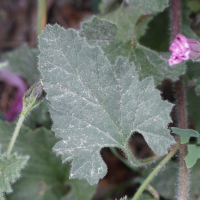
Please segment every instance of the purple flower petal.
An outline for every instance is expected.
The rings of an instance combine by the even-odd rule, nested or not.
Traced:
[[[180,57],[175,54],[172,54],[168,61],[168,62],[170,66],[181,63],[182,62],[184,61],[180,58]]]
[[[170,66],[173,65],[178,64],[182,62],[191,58],[192,59],[196,59],[200,57],[200,43],[197,41],[193,39],[187,38],[183,35],[179,33],[174,39],[172,43],[169,48],[169,52],[170,50],[172,53],[172,54],[168,61]]]
[[[13,122],[21,110],[23,105],[22,99],[25,92],[26,92],[27,88],[24,82],[19,76],[4,69],[3,69],[1,70],[0,71],[0,76],[1,80],[8,84],[9,84],[17,88],[17,94],[16,92],[15,100],[13,104],[9,109],[5,115],[5,117],[8,121]]]

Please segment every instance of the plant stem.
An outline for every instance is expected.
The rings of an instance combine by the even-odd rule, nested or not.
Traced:
[[[25,118],[25,116],[22,112],[21,114],[18,121],[14,131],[10,142],[7,150],[6,155],[10,155],[11,152],[15,143],[17,137],[19,133],[21,127]]]
[[[39,0],[37,1],[38,5],[38,9],[37,20],[37,34],[40,35],[46,24],[47,18],[47,5],[46,0]]]
[[[148,164],[157,160],[160,158],[159,156],[155,155],[148,158],[143,159],[139,160],[135,158],[133,154],[128,145],[127,145],[125,149],[121,149],[124,150],[125,153],[127,158],[131,164],[132,165],[141,166],[145,166],[143,165]]]
[[[25,108],[24,103],[23,104],[23,108],[18,121],[17,123],[14,131],[10,142],[7,150],[6,155],[10,155],[11,152],[16,141],[16,139],[19,133],[21,127],[25,119],[25,118],[30,110],[31,110],[32,107],[33,109],[34,104],[34,100],[29,106]]]
[[[170,159],[174,156],[178,149],[178,145],[176,145],[168,154],[156,167],[150,174],[143,183],[137,191],[132,199],[133,200],[137,200],[143,192],[150,182],[161,169]]]
[[[178,200],[187,200],[188,196],[189,184],[189,172],[186,166],[185,160],[184,159],[187,154],[187,144],[181,144],[180,135],[178,139],[179,146],[180,160],[180,164],[179,183],[180,185],[178,193]],[[178,122],[178,127],[182,129],[187,129],[187,113],[185,96],[183,79],[181,76],[180,79],[175,83],[176,97],[176,110]],[[180,0],[172,0],[171,3],[171,15],[172,35],[172,39],[175,38],[178,33],[180,33],[180,25],[181,13]]]
[[[179,180],[179,187],[178,196],[178,200],[187,200],[189,191],[189,171],[186,165],[185,161],[185,157],[187,154],[187,143],[185,144],[181,144],[181,138],[179,135],[178,140],[179,145],[180,161]],[[182,129],[187,129],[187,114],[185,98],[184,90],[184,86],[183,81],[181,76],[180,80],[175,83],[176,93],[177,98],[176,99],[176,105],[178,121],[178,127]]]
[[[180,0],[171,0],[171,26],[172,30],[171,35],[173,40],[179,32],[180,34],[180,21],[181,17],[179,16],[181,16],[180,9],[181,11],[180,6]]]
[[[120,155],[114,147],[111,147],[110,149],[113,154],[120,160],[128,167],[132,170],[136,171],[140,171],[141,170],[137,167],[132,166],[129,162]]]

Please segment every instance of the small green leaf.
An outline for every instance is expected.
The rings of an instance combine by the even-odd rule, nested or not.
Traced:
[[[188,153],[186,157],[185,156],[185,160],[187,168],[189,168],[193,167],[196,162],[199,157],[200,159],[200,146],[192,145],[188,145]]]
[[[197,131],[190,129],[182,129],[174,127],[170,128],[172,129],[173,133],[177,134],[181,136],[181,144],[183,144],[189,142],[190,137],[200,137],[199,133]]]
[[[141,10],[142,13],[150,13],[148,14],[152,13],[159,12],[163,11],[167,6],[168,8],[168,2],[170,1],[166,0],[139,0],[141,1],[135,0],[129,0],[129,3]]]
[[[40,80],[40,75],[38,70],[37,68],[37,64],[38,60],[37,57],[39,53],[38,49],[31,49],[25,44],[13,51],[8,53],[6,53],[1,56],[2,60],[7,61],[8,61],[9,64],[7,68],[8,68],[9,71],[19,74],[19,75],[29,82],[30,86],[31,85],[35,83]]]
[[[136,66],[136,70],[139,72],[140,79],[144,79],[146,77],[153,76],[156,85],[161,83],[164,78],[168,78],[172,80],[177,80],[179,76],[185,72],[185,66],[183,63],[169,67],[168,60],[170,56],[170,53],[159,53],[139,44],[136,37],[136,33],[134,33],[134,23],[131,24],[132,29],[127,29],[126,25],[124,22],[125,29],[123,27],[107,21],[106,20],[102,20],[94,16],[92,19],[82,24],[82,29],[80,33],[82,37],[86,37],[89,43],[95,46],[97,45],[101,47],[105,53],[105,55],[110,61],[113,65],[115,63],[119,55],[121,55],[134,62]],[[125,37],[126,41],[120,41],[120,37]],[[133,37],[127,40],[127,36],[128,39],[130,34]],[[136,18],[141,15],[136,15],[137,11],[135,12]],[[122,12],[126,16],[126,10]],[[134,10],[131,10],[131,13],[134,12]],[[114,15],[114,13],[112,17],[116,15]],[[121,27],[121,29],[117,28]],[[120,35],[117,34],[120,33]]]
[[[99,152],[104,146],[118,147],[122,149],[132,163],[136,165],[142,164],[132,155],[128,145],[128,142],[132,134],[137,131],[143,135],[147,143],[158,156],[167,153],[167,149],[174,141],[167,128],[167,124],[171,121],[169,114],[173,105],[161,99],[159,91],[155,89],[154,83],[152,78],[147,78],[140,82],[136,73],[134,64],[121,57],[117,59],[115,65],[110,64],[100,48],[89,46],[83,37],[82,39],[75,30],[65,30],[57,25],[52,26],[47,26],[40,37],[40,51],[39,64],[43,79],[44,88],[47,93],[47,98],[51,104],[50,114],[54,123],[52,128],[58,138],[63,138],[54,147],[54,151],[62,156],[64,162],[73,159],[70,178],[85,178],[92,184],[97,183],[100,178],[104,177],[107,171],[105,165]]]
[[[20,179],[12,186],[13,192],[6,197],[7,200],[57,200],[63,198],[67,200],[91,200],[94,193],[96,189],[96,185],[91,186],[84,180],[79,181],[78,179],[74,180],[69,180],[70,163],[62,164],[61,158],[52,153],[52,148],[58,140],[51,131],[44,128],[39,128],[34,131],[26,127],[22,127],[22,128],[16,142],[13,150],[20,154],[26,154],[30,155],[30,159],[27,165],[24,170],[22,170]],[[1,146],[4,151],[7,149],[7,144],[9,143],[12,131],[14,129],[14,125],[7,122],[0,121],[0,140],[2,144]]]
[[[12,191],[10,184],[10,183],[14,183],[20,176],[20,170],[24,168],[29,158],[28,156],[24,157],[18,156],[15,154],[9,155],[9,156],[0,154],[0,193],[6,192],[7,193],[13,192]]]

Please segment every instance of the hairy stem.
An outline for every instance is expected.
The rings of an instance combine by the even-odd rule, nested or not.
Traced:
[[[140,166],[144,166],[144,165],[155,161],[159,159],[160,157],[156,155],[152,156],[151,157],[139,160],[135,158],[132,151],[131,151],[129,146],[127,144],[126,149],[121,149],[125,151],[123,152],[126,152],[126,156],[129,161],[131,164],[132,165]]]
[[[189,191],[189,171],[187,167],[186,168],[185,157],[187,154],[187,143],[185,144],[181,144],[181,140],[180,135],[178,139],[179,146],[180,160],[179,179],[179,183],[178,200],[187,200]],[[178,121],[178,127],[182,129],[187,129],[187,114],[185,97],[184,90],[184,86],[183,81],[181,76],[180,80],[175,83],[176,93],[176,109]]]
[[[19,133],[21,127],[24,121],[25,117],[25,115],[21,113],[21,114],[18,121],[14,131],[10,142],[7,150],[6,155],[10,155],[11,152],[15,143],[17,137]]]
[[[180,183],[178,194],[178,200],[187,200],[188,196],[189,184],[189,172],[186,166],[186,164],[184,159],[187,154],[187,144],[181,144],[180,140],[180,136],[179,135],[178,144],[179,142],[180,162],[179,185]],[[176,110],[178,122],[178,127],[182,129],[187,129],[187,117],[186,102],[185,98],[184,87],[183,79],[182,77],[175,83],[176,97]],[[171,16],[172,36],[171,34],[173,40],[178,33],[180,33],[180,23],[181,17],[180,0],[172,0],[171,3]]]
[[[29,107],[25,107],[24,105],[24,101],[23,104],[23,108],[20,115],[19,119],[17,123],[14,131],[10,142],[7,150],[6,155],[10,155],[11,152],[13,148],[20,130],[23,123],[25,119],[25,118],[29,112],[34,106],[35,105],[35,101],[31,102],[33,103],[29,103],[31,104],[27,106]]]
[[[120,160],[128,167],[132,170],[137,171],[139,171],[139,168],[138,167],[134,167],[125,159],[120,155],[114,147],[111,147],[110,149],[113,154]]]
[[[181,14],[180,9],[181,11],[180,6],[180,0],[171,0],[171,25],[172,31],[171,35],[173,40],[179,32],[180,34],[180,26]]]
[[[155,176],[162,168],[170,159],[174,156],[178,149],[178,145],[176,145],[169,153],[156,167],[145,180],[138,190],[137,191],[132,199],[133,200],[137,200],[143,192],[150,182]]]
[[[46,1],[48,0],[37,0],[38,6],[37,22],[37,34],[40,35],[46,24],[47,18],[47,3]]]

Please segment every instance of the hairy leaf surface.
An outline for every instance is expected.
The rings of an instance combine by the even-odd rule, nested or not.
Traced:
[[[162,155],[167,153],[167,149],[174,141],[169,132],[167,125],[171,120],[169,116],[172,106],[169,102],[162,101],[158,90],[156,90],[152,78],[146,78],[140,82],[133,63],[129,63],[126,59],[121,57],[117,59],[115,65],[111,65],[100,48],[96,47],[90,47],[84,39],[79,36],[77,32],[71,29],[65,30],[57,25],[52,26],[47,26],[40,38],[40,56],[39,60],[40,70],[42,74],[44,87],[47,93],[47,97],[51,104],[50,114],[54,123],[52,128],[58,138],[63,138],[54,147],[54,151],[62,156],[64,162],[73,159],[70,178],[85,178],[92,184],[97,183],[106,173],[106,166],[101,157],[100,152],[101,148],[108,146],[121,148],[126,154],[132,164],[138,165],[140,164],[132,155],[128,146],[128,142],[133,132],[137,131],[143,135],[146,141],[153,151],[158,155]]]
[[[0,154],[0,194],[2,194],[4,192],[8,193],[12,192],[12,190],[10,184],[10,183],[14,183],[20,176],[20,172],[22,168],[23,169],[29,158],[28,156],[23,156],[25,157],[18,156],[15,154],[9,155],[9,156]]]
[[[154,51],[140,44],[137,40],[135,31],[134,26],[136,22],[131,22],[132,19],[137,19],[142,14],[129,8],[126,10],[121,11],[119,10],[111,16],[107,16],[106,19],[114,21],[116,24],[94,17],[90,20],[82,24],[81,36],[87,38],[88,42],[92,45],[99,45],[104,51],[106,56],[113,65],[119,55],[126,57],[130,61],[134,61],[137,70],[139,74],[140,79],[142,79],[149,76],[153,76],[155,81],[156,85],[161,83],[164,78],[168,78],[172,80],[177,80],[179,76],[185,72],[185,67],[184,63],[172,66],[169,66],[168,61],[171,53],[163,53]],[[129,27],[125,24],[127,23],[123,21],[126,20]],[[126,39],[125,41],[122,41],[122,37]],[[131,17],[127,14],[130,13]],[[117,20],[119,17],[119,21]]]
[[[50,200],[91,200],[94,193],[96,189],[96,185],[91,187],[85,180],[69,180],[70,163],[62,164],[61,159],[52,153],[52,148],[57,141],[58,141],[52,132],[44,128],[39,128],[34,131],[26,127],[22,127],[22,128],[15,144],[14,149],[18,154],[26,154],[30,155],[29,161],[26,167],[22,171],[20,179],[12,186],[14,192],[8,195],[5,199],[10,200]],[[9,123],[0,121],[0,138],[2,145],[2,150],[6,149],[9,142],[14,125]]]

